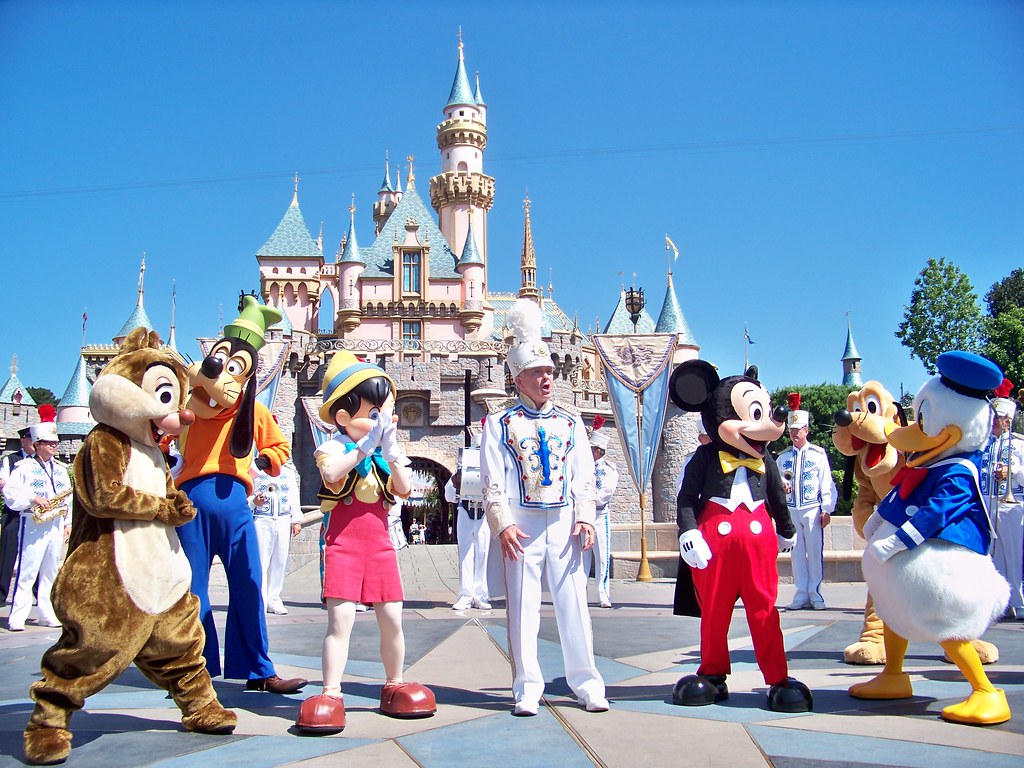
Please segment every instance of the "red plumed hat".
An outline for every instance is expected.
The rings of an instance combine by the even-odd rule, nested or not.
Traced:
[[[54,406],[48,403],[39,406],[38,413],[41,422],[55,422],[56,416],[56,412]]]
[[[601,415],[596,415],[593,421],[592,428],[594,431],[598,430],[602,427],[605,422],[605,418]]]
[[[788,395],[787,401],[787,405],[790,410],[799,410],[801,405],[801,397],[800,393],[795,392]]]
[[[1011,396],[1013,386],[1013,382],[1008,378],[1004,378],[1001,384],[997,388],[993,390],[993,394],[997,397],[1002,398],[1006,398]]]

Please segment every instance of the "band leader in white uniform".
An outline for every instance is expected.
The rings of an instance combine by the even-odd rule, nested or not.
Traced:
[[[290,539],[300,533],[303,516],[300,505],[298,474],[290,460],[282,466],[278,477],[272,477],[253,467],[253,494],[247,499],[253,512],[262,569],[262,594],[265,610],[270,613],[282,615],[289,613],[281,598],[285,575]]]
[[[609,442],[608,435],[598,429],[592,432],[589,440],[595,467],[596,516],[594,546],[584,553],[584,573],[589,575],[592,561],[596,561],[595,575],[599,604],[603,608],[613,608],[610,596],[610,523],[607,508],[615,492],[618,481],[618,473],[614,463],[605,457]]]
[[[1024,619],[1024,589],[1022,585],[1022,565],[1024,561],[1024,468],[1024,437],[1011,431],[1011,427],[1017,404],[1010,398],[997,398],[992,401],[994,411],[992,433],[989,442],[983,450],[980,478],[981,489],[995,533],[992,549],[992,555],[995,567],[1010,585],[1010,599],[1003,619]]]
[[[11,612],[8,618],[8,628],[12,631],[22,631],[33,606],[33,587],[38,576],[39,583],[37,595],[40,625],[50,627],[60,626],[51,602],[51,589],[60,565],[65,537],[65,517],[73,504],[70,496],[55,504],[49,501],[71,489],[70,477],[64,465],[53,459],[59,443],[54,422],[42,422],[31,427],[31,435],[36,454],[17,463],[3,489],[3,497],[8,508],[20,512],[19,553],[15,570]],[[31,510],[34,504],[44,516],[53,515],[43,523],[36,522]]]
[[[508,634],[513,670],[514,715],[536,715],[545,686],[537,654],[542,594],[542,576],[546,575],[554,607],[567,681],[581,706],[594,713],[608,710],[604,682],[594,662],[592,631],[586,596],[586,577],[582,569],[582,552],[593,545],[595,510],[593,462],[582,420],[553,404],[553,365],[547,345],[540,339],[540,309],[535,303],[520,298],[509,313],[508,323],[518,341],[506,357],[520,396],[516,405],[486,417],[481,450],[481,475],[487,520],[502,549],[507,595]]]
[[[457,538],[459,557],[459,593],[452,609],[458,611],[465,610],[471,607],[486,610],[491,609],[487,583],[487,561],[490,543],[490,531],[484,519],[483,501],[464,499],[458,493],[456,484],[461,478],[461,468],[450,478],[444,489],[444,500],[457,505]]]
[[[827,607],[821,592],[823,577],[823,528],[828,525],[837,500],[837,494],[826,451],[822,448],[808,441],[809,421],[808,410],[791,410],[788,416],[789,432],[793,445],[779,454],[777,464],[783,476],[789,510],[797,531],[796,542],[791,554],[793,578],[796,590],[792,601],[786,610],[799,610],[807,608],[822,610]]]

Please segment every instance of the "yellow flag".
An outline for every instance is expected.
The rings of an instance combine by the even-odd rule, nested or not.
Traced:
[[[674,254],[673,260],[677,260],[679,255],[679,250],[672,241],[667,234],[665,235],[666,245],[673,250]]]

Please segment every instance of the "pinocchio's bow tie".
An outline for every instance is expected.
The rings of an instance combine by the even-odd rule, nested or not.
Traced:
[[[891,481],[891,486],[899,486],[899,495],[901,499],[906,500],[921,483],[926,477],[928,471],[926,468],[903,466],[896,474]]]
[[[761,474],[765,473],[765,465],[763,459],[757,459],[750,457],[745,457],[741,458],[720,450],[718,454],[723,472],[727,474],[733,473],[737,469],[742,466]]]

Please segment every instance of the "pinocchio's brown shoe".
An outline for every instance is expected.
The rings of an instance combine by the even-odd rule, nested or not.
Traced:
[[[436,701],[433,692],[428,688],[418,683],[407,682],[403,683],[387,684],[381,690],[380,710],[383,714],[398,718],[412,718],[427,717],[436,712]]]
[[[320,694],[307,699],[301,704],[296,723],[297,729],[303,732],[321,735],[340,732],[346,727],[346,714],[343,699],[341,695]]]

